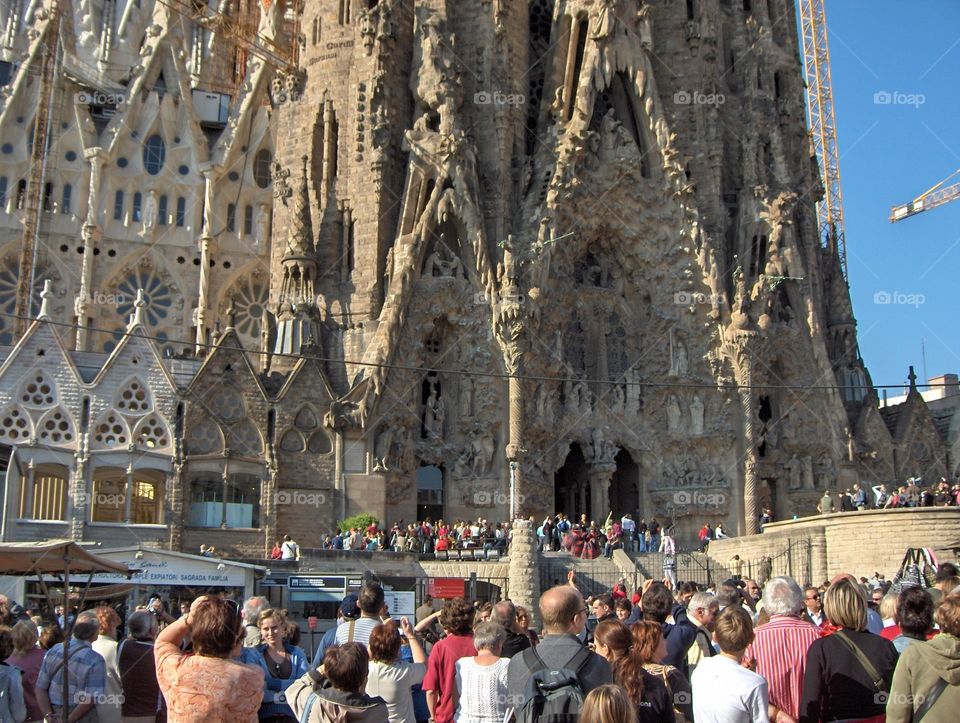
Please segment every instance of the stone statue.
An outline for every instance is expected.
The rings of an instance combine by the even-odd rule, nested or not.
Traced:
[[[257,232],[256,241],[264,247],[268,244],[270,235],[270,210],[268,204],[258,204]]]
[[[454,464],[453,474],[455,479],[466,479],[472,476],[472,452],[468,445],[459,455]]]
[[[611,411],[615,414],[623,414],[625,410],[625,395],[623,387],[619,384],[613,386],[611,397]]]
[[[695,395],[690,403],[691,425],[692,435],[699,436],[704,433],[704,404],[698,395]]]
[[[815,483],[812,458],[808,455],[803,457],[801,461],[803,486],[805,490],[815,490]]]
[[[602,146],[605,151],[613,151],[620,143],[620,138],[619,129],[621,125],[620,121],[616,119],[616,113],[615,109],[611,107],[603,117],[601,121],[601,136]]]
[[[678,398],[675,394],[671,394],[667,401],[666,410],[668,426],[668,432],[675,434],[681,432],[681,412]]]
[[[801,463],[795,454],[784,465],[788,473],[788,486],[790,490],[799,490],[802,486],[802,474]]]
[[[590,393],[585,384],[581,381],[576,383],[574,387],[574,396],[576,400],[576,411],[580,413],[586,413],[591,411],[592,407]]]
[[[596,14],[595,28],[594,33],[590,36],[596,41],[609,36],[612,32],[616,22],[615,9],[620,0],[599,0],[598,7]]]
[[[590,451],[591,461],[596,462],[602,461],[603,447],[604,443],[603,436],[603,430],[599,427],[595,427],[591,433],[591,438],[592,442],[590,446]]]
[[[434,439],[442,439],[443,435],[443,425],[445,417],[445,410],[443,398],[437,396],[436,386],[432,384],[430,393],[425,408],[424,425],[426,429],[428,437]]]
[[[820,457],[817,463],[817,487],[824,490],[829,489],[833,486],[834,480],[834,466],[832,458],[824,452]]]
[[[378,472],[389,471],[390,456],[393,449],[393,445],[395,433],[392,425],[387,425],[377,438],[375,442],[374,461],[374,466],[373,471]]]
[[[478,428],[474,437],[471,443],[473,458],[472,469],[475,474],[480,475],[486,475],[491,471],[496,445],[495,439],[492,431]]]
[[[142,218],[142,235],[146,235],[153,230],[158,221],[158,204],[156,192],[153,190],[147,191]]]
[[[428,258],[424,270],[424,276],[439,277],[447,277],[458,278],[461,274],[461,264],[459,259],[450,249],[446,244],[442,238],[433,253]]]
[[[676,377],[685,377],[688,373],[688,366],[687,351],[685,346],[681,340],[677,339],[671,329],[671,361],[670,365],[669,376]]]
[[[460,417],[465,418],[472,417],[474,404],[474,386],[472,378],[468,375],[463,375],[460,380],[459,395],[459,405]]]

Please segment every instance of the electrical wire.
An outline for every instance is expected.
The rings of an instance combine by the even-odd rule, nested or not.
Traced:
[[[150,340],[160,345],[176,345],[214,350],[233,351],[254,355],[267,353],[271,358],[308,359],[333,364],[412,372],[429,375],[440,374],[507,380],[515,378],[524,381],[561,383],[565,382],[615,386],[619,385],[658,388],[720,390],[734,391],[744,389],[770,390],[774,389],[814,391],[834,390],[839,392],[859,388],[834,384],[807,385],[799,384],[765,384],[751,385],[686,382],[666,382],[641,380],[584,378],[571,376],[543,376],[460,369],[372,362],[325,357],[320,355],[254,351],[238,346],[231,346],[208,342],[202,343],[191,341],[163,338],[145,333],[95,327],[85,327],[87,331],[108,334],[118,340],[128,336],[134,336]],[[53,326],[76,330],[80,328],[77,324],[57,321],[47,318],[42,321]],[[872,389],[903,389],[909,385],[899,384],[872,385]],[[0,312],[0,318],[23,319],[29,322],[40,321],[31,317],[19,317],[15,314]],[[948,382],[938,383],[926,383],[918,385],[927,388],[936,388],[957,386]]]

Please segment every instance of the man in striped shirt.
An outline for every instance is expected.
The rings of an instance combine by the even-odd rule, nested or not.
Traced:
[[[756,627],[754,640],[745,657],[756,660],[756,671],[767,680],[769,692],[770,720],[776,720],[781,711],[795,720],[799,717],[799,710],[808,648],[819,636],[819,630],[801,616],[804,608],[803,591],[791,577],[774,577],[766,583],[762,598],[763,607],[771,616],[769,623]]]

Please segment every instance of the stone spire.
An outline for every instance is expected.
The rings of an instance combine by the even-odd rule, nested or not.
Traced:
[[[307,168],[308,156],[302,156],[303,167],[300,186],[298,191],[295,195],[291,226],[283,261],[307,258],[313,260],[316,254],[308,188],[308,177]]]
[[[134,309],[129,319],[127,330],[131,330],[137,326],[143,326],[145,323],[143,313],[146,306],[146,303],[143,289],[138,289],[136,298],[133,305]]]

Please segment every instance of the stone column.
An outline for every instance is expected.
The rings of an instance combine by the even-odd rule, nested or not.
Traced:
[[[509,569],[508,596],[513,603],[525,607],[530,613],[534,627],[539,627],[540,572],[534,523],[524,519],[515,519],[512,524],[512,536],[509,554]]]
[[[181,458],[174,462],[173,476],[169,477],[166,491],[167,501],[165,508],[168,516],[165,521],[168,526],[169,532],[168,541],[169,549],[173,551],[182,551],[184,522],[185,515],[189,513],[184,504],[184,486],[186,482],[184,475],[184,464]]]
[[[88,350],[89,340],[87,309],[91,293],[93,274],[94,248],[102,236],[102,230],[97,221],[102,167],[105,161],[101,147],[85,149],[84,155],[90,166],[86,216],[81,232],[84,252],[81,267],[80,285],[74,304],[74,312],[77,318],[77,331],[75,350],[80,351]]]
[[[213,239],[212,230],[213,220],[216,215],[214,211],[214,185],[217,178],[216,167],[211,164],[203,164],[200,169],[205,179],[204,202],[201,237],[199,241],[201,254],[200,273],[196,322],[196,352],[203,352],[206,341],[206,329],[210,280],[210,266],[209,261],[212,251]]]
[[[613,474],[616,469],[616,465],[607,463],[593,463],[590,468],[589,476],[590,482],[590,516],[598,525],[602,525],[609,511],[610,504],[609,497],[609,492]]]
[[[744,462],[743,509],[744,523],[741,534],[757,534],[759,522],[758,471],[757,440],[753,360],[759,339],[756,332],[741,330],[735,332],[734,338],[728,349],[735,366],[743,426]]]

